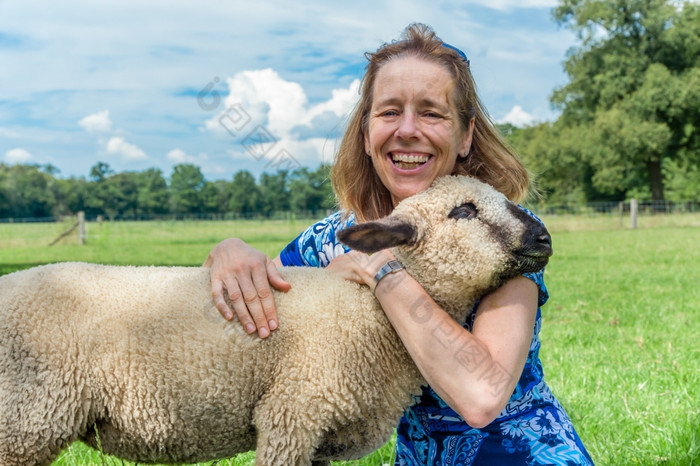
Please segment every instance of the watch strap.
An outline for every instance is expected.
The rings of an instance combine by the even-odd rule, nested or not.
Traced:
[[[395,260],[391,260],[381,267],[374,277],[374,285],[372,288],[373,293],[381,279],[383,279],[386,275],[394,273],[404,269],[403,265],[400,261],[393,259]]]

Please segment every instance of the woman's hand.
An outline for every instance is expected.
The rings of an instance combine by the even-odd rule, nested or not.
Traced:
[[[331,260],[326,270],[336,274],[347,280],[366,285],[372,288],[374,284],[374,278],[380,268],[395,257],[389,248],[377,252],[370,255],[356,251],[351,251],[345,254],[340,255]]]
[[[278,259],[272,260],[261,252],[251,247],[238,238],[231,238],[223,241],[213,248],[203,265],[211,269],[212,296],[215,305],[223,317],[228,320],[233,320],[233,312],[225,300],[224,291],[228,294],[232,307],[245,331],[250,334],[257,332],[261,338],[265,338],[278,327],[278,318],[270,285],[280,291],[288,291],[292,286],[283,279],[277,267],[282,265]]]

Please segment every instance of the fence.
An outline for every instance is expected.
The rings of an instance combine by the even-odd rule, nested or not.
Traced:
[[[676,202],[672,201],[642,201],[630,200],[632,201],[614,202],[595,202],[583,204],[559,204],[555,205],[547,204],[535,204],[526,206],[531,210],[537,214],[556,215],[562,215],[566,214],[573,215],[610,214],[629,214],[632,209],[633,201],[637,203],[638,212],[644,214],[700,213],[700,201],[697,200]]]
[[[268,219],[272,220],[303,219],[319,219],[331,214],[331,210],[320,210],[318,211],[283,211],[268,213],[227,213],[223,214],[219,213],[191,213],[151,214],[129,214],[105,215],[85,215],[85,221],[90,222],[111,221],[212,221],[235,220],[261,220]],[[0,223],[51,223],[64,221],[72,216],[52,216],[47,217],[5,218],[0,218]]]
[[[684,213],[700,213],[700,201],[696,200],[673,202],[675,201],[639,201],[634,200],[619,202],[595,202],[582,204],[572,203],[555,205],[543,203],[525,205],[537,215],[576,215],[580,216],[599,215],[610,215],[631,216],[635,211],[635,202],[637,215],[654,215]],[[270,213],[248,213],[244,214],[228,213],[146,214],[122,214],[109,216],[97,215],[86,215],[84,220],[88,222],[113,221],[209,221],[234,220],[260,220],[269,219],[273,220],[320,219],[330,214],[329,209],[319,211],[282,211]],[[47,223],[60,222],[66,220],[66,216],[51,217],[0,218],[0,223]]]

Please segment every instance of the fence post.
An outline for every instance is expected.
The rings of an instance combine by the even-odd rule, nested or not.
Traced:
[[[79,211],[77,215],[78,223],[78,245],[85,245],[86,234],[85,221],[85,215],[84,211]]]
[[[618,203],[619,217],[619,221],[620,227],[623,227],[624,213],[624,203],[625,202],[621,201]]]
[[[632,229],[636,229],[638,225],[637,223],[638,215],[638,203],[637,199],[631,199],[630,202],[630,211],[631,227]]]

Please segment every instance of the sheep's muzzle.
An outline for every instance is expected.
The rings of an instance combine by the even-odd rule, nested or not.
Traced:
[[[551,237],[545,226],[514,205],[510,209],[513,214],[524,224],[525,229],[520,239],[520,246],[513,253],[514,258],[518,272],[523,273],[537,272],[545,266],[553,253]]]

